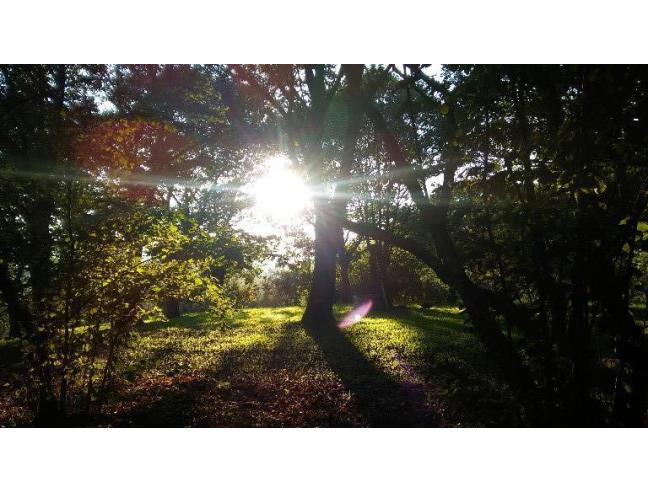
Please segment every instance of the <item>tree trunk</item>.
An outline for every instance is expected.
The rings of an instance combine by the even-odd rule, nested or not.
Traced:
[[[619,364],[615,386],[614,417],[615,421],[629,427],[640,427],[646,425],[646,402],[648,390],[646,381],[648,377],[648,352],[643,335],[629,313],[625,311],[617,321],[620,329],[616,339],[616,350],[619,360]]]
[[[526,394],[532,387],[527,369],[523,364],[508,338],[504,335],[491,310],[492,309],[502,314],[508,322],[515,326],[532,327],[533,321],[522,307],[516,306],[504,298],[477,286],[467,277],[446,229],[442,226],[435,229],[435,247],[444,260],[442,261],[428,250],[423,244],[409,239],[397,237],[390,233],[364,224],[353,223],[347,220],[343,222],[346,228],[362,235],[370,236],[410,252],[435,271],[441,280],[455,290],[462,300],[469,316],[480,338],[492,354],[517,392],[523,401]]]
[[[648,395],[648,348],[642,328],[636,324],[628,308],[627,304],[622,298],[620,289],[610,289],[608,297],[604,301],[608,309],[610,321],[614,324],[616,345],[615,350],[619,363],[615,385],[614,406],[614,421],[629,427],[638,427],[646,425],[646,410]]]
[[[380,249],[380,245],[376,243],[372,243],[368,242],[367,244],[369,255],[370,279],[371,284],[370,291],[371,298],[373,305],[372,309],[375,311],[386,311],[392,308],[391,300],[387,294],[384,275],[385,268],[381,261]]]
[[[175,297],[169,297],[164,300],[163,303],[162,309],[166,318],[169,319],[176,318],[180,316],[180,300]]]
[[[597,264],[596,272],[590,270],[590,283],[594,296],[600,300],[602,305],[607,312],[608,329],[615,335],[615,352],[618,363],[616,379],[615,383],[613,417],[614,423],[632,427],[646,426],[646,409],[648,401],[648,347],[642,327],[638,326],[629,310],[628,299],[624,299],[625,283],[628,279],[620,279],[615,273],[614,265],[601,259]]]
[[[22,331],[20,327],[20,323],[18,321],[14,316],[8,315],[9,321],[9,332],[8,334],[9,338],[20,338],[22,333]]]
[[[341,237],[340,245],[338,248],[338,259],[340,267],[340,302],[347,304],[353,303],[353,292],[350,281],[349,274],[349,260],[344,243],[344,238]],[[339,230],[342,237],[342,229],[340,226]]]
[[[324,199],[320,199],[315,202],[315,254],[313,275],[306,308],[301,322],[309,326],[314,326],[332,323],[335,321],[333,314],[333,307],[335,295],[335,282],[337,247],[336,240],[338,225],[329,210],[329,205]]]
[[[360,65],[344,65],[341,69],[346,77],[347,85],[344,95],[346,103],[347,122],[340,159],[341,169],[341,178],[336,185],[336,195],[334,203],[334,211],[340,219],[345,218],[348,199],[349,186],[352,176],[351,172],[355,158],[355,151],[363,116],[362,105],[362,98],[360,91],[364,66]],[[341,297],[340,301],[351,304],[354,300],[351,285],[349,279],[349,260],[346,254],[342,226],[337,226],[337,234],[339,239],[338,250],[338,259],[340,267],[341,281],[340,289]]]
[[[19,297],[19,293],[14,281],[12,281],[6,262],[0,262],[0,291],[7,306],[7,311],[10,327],[9,337],[20,337],[24,331],[31,332],[31,321],[29,313],[27,313]]]
[[[35,307],[34,312],[39,314],[43,314],[43,303],[46,298],[50,283],[51,241],[51,236],[49,228],[53,204],[51,198],[42,195],[34,204],[31,216],[28,222],[31,252],[29,268],[32,291],[32,299]]]
[[[591,341],[591,336],[588,318],[588,296],[584,270],[585,266],[582,253],[576,256],[574,270],[572,276],[572,292],[570,321],[568,327],[568,352],[573,362],[575,391],[571,398],[575,405],[570,412],[578,422],[587,422],[593,409],[589,394],[590,389],[591,361],[590,347]]]

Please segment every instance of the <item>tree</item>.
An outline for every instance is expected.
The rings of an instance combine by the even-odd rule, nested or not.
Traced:
[[[316,65],[312,66],[263,66],[259,67],[231,66],[234,79],[238,81],[241,90],[253,94],[259,103],[265,106],[273,119],[280,118],[280,129],[285,133],[285,144],[279,148],[289,156],[295,165],[301,167],[311,187],[319,191],[314,198],[314,214],[315,244],[313,276],[303,321],[309,325],[331,324],[334,320],[332,310],[335,294],[336,258],[341,245],[342,233],[335,217],[334,208],[324,185],[333,175],[333,165],[327,148],[337,127],[331,124],[330,110],[341,83],[342,72],[335,72],[332,66]]]
[[[407,188],[427,234],[396,235],[368,224],[346,222],[345,227],[410,251],[435,270],[440,278],[459,293],[474,326],[521,390],[527,391],[531,383],[511,342],[502,332],[495,316],[501,316],[508,328],[525,332],[540,368],[542,389],[550,402],[558,390],[563,403],[591,416],[591,327],[604,321],[616,336],[619,358],[613,420],[633,425],[642,422],[645,409],[644,340],[628,310],[628,277],[624,257],[633,251],[635,227],[645,210],[645,140],[637,131],[646,107],[645,78],[640,70],[624,67],[448,67],[442,83],[426,75],[422,67],[412,65],[404,70],[391,67],[403,83],[393,90],[407,89],[416,96],[417,133],[428,140],[423,152],[427,157],[419,166],[407,153],[417,143],[408,138],[375,102],[366,109],[383,146],[403,174],[399,178]],[[430,194],[426,189],[427,179],[441,172],[444,182]],[[490,254],[475,245],[475,239],[485,234]],[[573,369],[567,374],[557,374],[565,358]],[[489,213],[485,228],[475,219]],[[589,311],[592,307],[602,314],[594,318]],[[611,80],[620,77],[624,82],[612,85]],[[486,212],[495,208],[501,211],[496,215]]]
[[[161,69],[165,76],[179,73],[200,84],[173,86],[173,78],[159,82],[169,90],[162,95],[156,118],[142,110],[156,106],[145,98],[159,96],[157,92],[135,87],[136,74],[151,73],[151,67],[34,66],[1,68],[0,101],[2,108],[0,163],[2,171],[0,211],[3,232],[0,238],[0,289],[11,320],[12,335],[24,335],[35,400],[37,422],[42,425],[59,424],[68,412],[86,411],[106,393],[119,362],[119,356],[134,329],[157,304],[170,297],[208,304],[219,323],[226,318],[228,304],[221,288],[226,273],[249,264],[260,252],[254,241],[244,235],[236,239],[229,221],[237,207],[230,207],[229,216],[207,217],[203,211],[220,187],[213,185],[207,193],[194,192],[196,180],[222,176],[214,151],[218,137],[212,131],[221,121],[216,96],[197,90],[211,85],[214,79],[195,69]],[[112,96],[120,113],[98,113],[97,100]],[[172,115],[177,121],[164,121],[163,115]],[[178,89],[183,97],[168,93]],[[206,119],[201,125],[200,110]]]

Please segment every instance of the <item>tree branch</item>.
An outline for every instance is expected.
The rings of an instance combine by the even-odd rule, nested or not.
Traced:
[[[370,237],[377,240],[383,241],[391,245],[409,252],[418,258],[437,272],[440,277],[445,273],[445,269],[440,259],[435,255],[422,243],[412,239],[399,237],[389,232],[366,223],[353,222],[343,218],[341,222],[342,227],[357,234]]]

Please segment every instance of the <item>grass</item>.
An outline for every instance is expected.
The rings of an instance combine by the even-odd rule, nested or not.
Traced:
[[[468,426],[523,425],[513,398],[473,334],[466,329],[456,307],[439,307],[427,310],[401,309],[387,315],[372,314],[347,329],[306,330],[300,323],[301,307],[244,309],[238,312],[231,327],[224,329],[211,327],[205,314],[195,312],[167,322],[148,323],[140,329],[122,361],[118,383],[91,425],[110,426],[224,426],[228,427],[289,426]],[[343,316],[344,308],[338,308],[338,316]]]

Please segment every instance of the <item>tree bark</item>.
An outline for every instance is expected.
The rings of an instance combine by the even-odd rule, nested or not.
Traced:
[[[504,372],[512,386],[522,397],[531,389],[528,372],[515,351],[510,341],[503,332],[493,316],[492,309],[503,314],[507,322],[517,326],[529,326],[531,322],[521,307],[517,307],[498,294],[477,286],[468,278],[463,270],[457,263],[453,263],[449,254],[447,261],[442,261],[419,242],[411,239],[398,237],[388,232],[367,224],[359,224],[345,220],[344,226],[358,234],[375,238],[410,252],[435,271],[441,280],[454,289],[461,298],[478,335]],[[439,244],[447,244],[447,240]]]
[[[355,158],[355,150],[360,131],[360,127],[363,116],[362,108],[363,104],[360,91],[363,69],[363,65],[345,65],[340,69],[345,75],[347,83],[345,93],[347,112],[347,123],[340,160],[341,168],[341,178],[337,184],[335,202],[335,211],[339,218],[345,217],[348,198],[348,193],[352,172],[351,172]],[[337,226],[337,234],[339,239],[337,252],[341,275],[340,282],[341,302],[348,303],[353,303],[353,295],[349,278],[349,260],[346,254],[342,226]]]
[[[169,319],[176,318],[180,316],[180,300],[176,297],[169,297],[164,299],[162,308],[164,313],[165,317]]]
[[[600,261],[595,272],[590,272],[590,281],[594,295],[600,300],[608,314],[609,329],[615,336],[615,351],[618,362],[614,393],[613,419],[615,423],[630,427],[646,426],[646,408],[648,401],[648,347],[642,327],[637,325],[629,309],[628,303],[623,294],[625,290],[623,282],[615,273],[612,265],[607,265]]]
[[[350,66],[344,65],[338,77],[338,81],[343,73],[347,78],[347,92],[348,120],[344,146],[341,159],[343,180],[338,184],[337,198],[331,203],[321,197],[315,201],[315,261],[311,287],[302,321],[310,325],[334,322],[333,305],[335,298],[335,278],[337,257],[343,244],[342,228],[339,223],[341,217],[345,216],[347,180],[350,176],[350,169],[359,130],[360,114],[354,109],[359,109],[358,104],[359,87],[363,69],[361,65]],[[306,67],[306,80],[311,98],[310,129],[313,136],[306,152],[307,159],[310,163],[310,176],[313,181],[320,177],[321,171],[316,164],[322,165],[322,133],[324,126],[324,120],[335,87],[326,94],[324,72],[323,66]]]
[[[24,333],[29,334],[33,332],[33,327],[31,317],[22,303],[20,299],[19,293],[14,281],[11,278],[7,264],[4,261],[0,263],[0,291],[7,306],[7,311],[10,324],[10,337],[19,337]]]
[[[344,237],[341,238],[341,243],[338,248],[338,259],[340,267],[340,302],[347,304],[353,303],[354,299],[353,295],[353,291],[350,280],[349,273],[349,267],[350,263],[348,254],[347,254],[344,242]],[[340,236],[343,236],[342,232],[342,227],[339,227],[340,232]]]
[[[372,303],[372,307],[374,311],[389,311],[392,307],[391,300],[387,293],[384,274],[385,270],[380,253],[380,245],[376,243],[372,243],[368,240],[367,245],[369,254],[369,258],[371,290],[370,292]]]
[[[335,219],[330,212],[330,205],[323,198],[315,201],[315,254],[313,275],[306,308],[301,321],[308,326],[314,326],[333,323],[335,320],[333,314],[333,306],[335,298],[335,282],[337,245],[336,232],[337,225]]]

